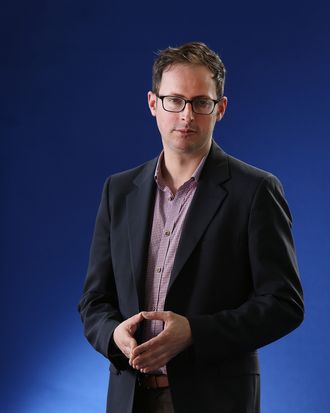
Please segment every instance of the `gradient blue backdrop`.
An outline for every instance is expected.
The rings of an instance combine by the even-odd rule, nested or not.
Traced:
[[[28,1],[1,1],[0,26],[1,38],[1,154],[1,255],[0,346],[1,398],[0,411],[6,413],[91,413],[104,411],[108,374],[108,362],[93,350],[85,340],[76,307],[81,291],[86,269],[90,239],[103,182],[110,173],[131,167],[157,155],[161,147],[157,129],[147,107],[146,94],[150,87],[151,66],[157,49],[193,40],[202,40],[220,53],[228,69],[226,92],[230,104],[225,118],[217,127],[215,138],[227,152],[257,166],[271,171],[282,180],[294,218],[294,232],[302,279],[305,290],[307,314],[303,326],[289,336],[261,350],[262,374],[262,411],[266,413],[325,413],[329,411],[329,312],[330,268],[329,230],[329,114],[329,7],[327,1],[252,1],[128,2],[72,0]]]

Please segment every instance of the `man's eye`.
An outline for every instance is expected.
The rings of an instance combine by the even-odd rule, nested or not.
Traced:
[[[181,105],[182,103],[182,99],[174,97],[168,97],[167,99],[169,103],[176,105]]]
[[[209,99],[199,99],[195,100],[195,105],[198,107],[206,107],[210,106],[211,102]]]

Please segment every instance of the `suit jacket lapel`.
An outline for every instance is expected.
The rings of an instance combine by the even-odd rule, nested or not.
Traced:
[[[139,309],[143,308],[144,294],[144,285],[147,257],[149,242],[155,191],[154,173],[157,161],[157,158],[147,163],[147,164],[140,174],[135,179],[133,183],[134,188],[126,197],[127,212],[128,234],[130,249],[131,266],[137,291],[139,302]]]
[[[220,185],[230,178],[227,158],[224,152],[214,142],[213,144],[199,179],[198,186],[193,200],[187,215],[184,225],[174,264],[168,289],[170,289],[179,273],[206,229],[210,221],[222,204],[227,195],[227,190]]]

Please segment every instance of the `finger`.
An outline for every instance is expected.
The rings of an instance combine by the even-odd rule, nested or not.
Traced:
[[[129,340],[128,345],[130,352],[131,352],[137,347],[137,343],[135,339],[133,338]]]
[[[156,364],[152,365],[145,368],[141,368],[139,371],[144,374],[148,374],[157,371],[155,370],[160,370],[162,368],[166,365],[167,361],[166,361]]]
[[[121,349],[121,350],[126,357],[129,358],[130,358],[132,354],[132,350],[136,347],[137,344],[135,339],[133,338],[128,338],[130,339],[126,340]]]
[[[127,328],[128,332],[132,335],[134,335],[137,329],[139,323],[144,320],[144,319],[141,312],[133,316],[127,320]]]
[[[133,358],[134,357],[138,356],[138,355],[151,350],[151,349],[159,347],[163,342],[165,340],[162,340],[162,333],[159,334],[159,335],[135,347],[132,353]]]
[[[150,346],[149,349],[137,355],[133,352],[131,356],[131,365],[135,368],[143,368],[155,362],[162,358],[166,359],[166,362],[170,357],[171,353],[171,349],[165,344],[162,345]]]
[[[154,357],[143,362],[139,363],[137,363],[135,368],[145,373],[152,371],[157,370],[165,366],[169,360],[170,359],[163,354],[161,354],[157,357]]]
[[[156,351],[144,353],[141,355],[137,357],[132,360],[132,366],[137,369],[145,368],[151,366],[155,364],[159,364],[160,362],[164,362],[161,360],[165,360],[167,359],[167,355],[162,352],[159,352],[158,350]]]
[[[135,368],[135,369],[145,373],[147,369],[147,371],[149,371],[156,370],[164,366],[167,362],[167,358],[166,358],[162,356],[158,358],[147,361],[149,362],[134,364],[133,362],[132,367]]]
[[[130,323],[131,324],[136,324],[140,323],[143,319],[144,318],[142,314],[142,312],[138,313],[128,319],[128,320]]]

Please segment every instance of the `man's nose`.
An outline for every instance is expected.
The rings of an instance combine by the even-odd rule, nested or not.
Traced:
[[[194,113],[192,109],[192,104],[189,102],[187,102],[184,109],[181,113],[181,116],[182,120],[190,121],[194,119]]]

